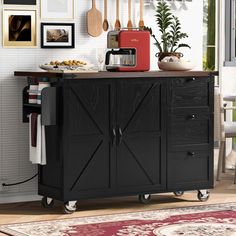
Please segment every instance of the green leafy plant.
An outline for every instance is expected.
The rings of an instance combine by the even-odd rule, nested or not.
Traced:
[[[145,26],[144,29],[149,31],[152,37],[154,38],[155,42],[154,44],[156,45],[159,51],[159,53],[176,52],[179,48],[186,47],[191,48],[188,44],[180,43],[180,39],[181,40],[188,37],[187,33],[182,33],[181,30],[181,24],[178,18],[179,17],[174,16],[169,6],[166,2],[162,1],[157,4],[156,12],[155,16],[158,27],[161,34],[161,40],[159,41],[153,33],[152,28],[148,27]]]

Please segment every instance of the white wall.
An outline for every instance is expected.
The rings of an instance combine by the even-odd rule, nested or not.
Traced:
[[[190,37],[187,39],[183,41],[186,42],[191,46],[191,50],[187,49],[189,48],[184,49],[186,48],[181,49],[185,57],[194,61],[196,66],[195,70],[199,69],[200,70],[202,69],[202,65],[203,43],[203,1],[201,0],[193,0],[192,2],[187,4],[188,6],[188,10],[178,10],[174,11],[176,15],[180,18],[181,24],[182,24],[183,32],[186,32],[189,36]],[[155,18],[149,16],[152,14],[151,11],[147,11],[149,12],[146,12],[146,21],[148,25],[154,25],[153,30],[154,28],[155,35],[158,35],[158,29],[155,25]],[[151,65],[152,63],[152,69],[155,70],[157,69],[156,64],[155,58],[156,48],[153,44],[152,47],[151,54],[153,59]],[[179,9],[180,4],[176,3],[176,5]]]
[[[0,179],[7,179],[8,182],[15,182],[33,176],[37,169],[36,166],[30,164],[28,160],[28,125],[22,123],[22,106],[21,102],[22,96],[22,90],[26,83],[26,79],[13,77],[13,72],[17,70],[34,70],[38,68],[38,65],[55,59],[64,59],[85,58],[89,60],[93,63],[96,63],[95,54],[97,48],[106,47],[106,33],[97,38],[89,37],[86,31],[86,13],[91,6],[92,1],[84,0],[75,0],[75,1],[76,45],[76,49],[42,49],[39,47],[32,49],[9,49],[0,47]],[[202,22],[203,12],[202,10],[203,6],[202,0],[194,0],[188,4],[188,10],[178,10],[174,12],[180,17],[183,27],[183,31],[189,34],[189,38],[186,42],[192,46],[191,50],[185,50],[184,54],[195,59],[197,65],[196,69],[201,69],[202,61],[202,38],[203,26]],[[27,200],[35,198],[29,196],[36,196],[37,190],[37,181],[35,180],[28,183],[15,187],[11,187],[7,193],[0,193],[0,202],[10,202],[25,199]],[[155,13],[152,7],[146,5],[144,18],[146,25],[150,26],[157,32],[154,15]],[[115,0],[108,0],[109,6],[109,23],[114,25],[115,19]],[[126,25],[127,19],[127,0],[121,0],[121,4],[122,14],[121,19]],[[151,50],[152,55],[151,62],[152,71],[157,69],[157,60],[154,55],[157,51],[153,44]],[[135,1],[133,22],[138,23],[138,17],[139,9],[138,0]],[[97,7],[103,12],[103,0],[97,0]],[[40,16],[38,11],[38,36],[39,32]],[[2,25],[2,16],[0,19],[0,25]],[[0,32],[0,38],[2,41],[2,32]],[[1,3],[0,10],[4,7]],[[13,6],[11,9],[17,8]],[[36,9],[40,9],[37,5]],[[179,3],[176,4],[179,8]],[[38,38],[38,45],[40,43]]]

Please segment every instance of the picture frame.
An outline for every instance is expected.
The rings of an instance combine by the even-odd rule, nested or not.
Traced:
[[[36,47],[37,45],[37,34],[36,36],[37,28],[36,19],[37,13],[36,15],[36,10],[23,10],[19,9],[15,10],[11,9],[4,9],[3,12],[3,47],[11,47],[15,48],[28,47]]]
[[[37,0],[3,0],[3,4],[8,5],[37,5]]]
[[[75,46],[75,40],[74,23],[41,23],[41,48],[74,48]]]
[[[41,13],[40,15],[42,20],[73,20],[74,18],[74,0],[41,0]]]

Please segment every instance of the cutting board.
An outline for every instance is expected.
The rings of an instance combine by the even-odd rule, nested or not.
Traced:
[[[87,24],[88,34],[94,37],[97,37],[102,34],[102,15],[100,11],[96,8],[96,1],[94,0],[92,0],[92,7],[87,13]]]

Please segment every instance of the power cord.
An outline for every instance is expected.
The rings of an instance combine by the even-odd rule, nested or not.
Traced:
[[[26,180],[19,182],[10,184],[2,183],[2,186],[13,186],[22,184],[30,181],[36,177],[37,175],[38,177],[38,173],[36,174],[32,177]]]

